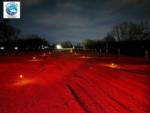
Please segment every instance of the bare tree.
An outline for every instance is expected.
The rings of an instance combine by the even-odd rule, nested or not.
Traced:
[[[115,42],[117,40],[113,37],[115,36],[111,33],[109,33],[104,37],[103,41],[108,42],[106,43],[111,42]]]
[[[112,36],[118,41],[122,40],[121,39],[121,34],[119,26],[118,25],[114,27],[112,31]]]
[[[65,41],[60,44],[65,48],[72,48],[73,46],[71,42],[69,41]]]
[[[17,29],[10,25],[9,21],[7,20],[0,20],[0,42],[9,42],[17,39],[21,31],[18,29]]]
[[[147,22],[134,23],[132,22],[126,23],[128,22],[125,22],[121,24],[114,27],[112,31],[112,35],[113,34],[112,36],[118,41],[125,40],[143,40],[150,39],[150,32],[149,23]]]

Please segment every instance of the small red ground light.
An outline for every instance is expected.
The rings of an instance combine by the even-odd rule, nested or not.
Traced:
[[[33,60],[37,59],[35,58],[37,57],[33,57]]]
[[[23,77],[22,73],[21,75],[19,75],[20,78],[24,78]]]

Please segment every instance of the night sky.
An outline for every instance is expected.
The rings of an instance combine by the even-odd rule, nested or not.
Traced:
[[[12,20],[13,25],[19,28],[25,35],[28,34],[37,34],[51,42],[57,42],[71,40],[69,41],[77,42],[81,41],[85,39],[102,39],[106,34],[106,33],[110,31],[114,25],[127,21],[139,22],[140,21],[149,21],[150,19],[150,0],[22,0],[21,3],[21,19],[19,20]]]

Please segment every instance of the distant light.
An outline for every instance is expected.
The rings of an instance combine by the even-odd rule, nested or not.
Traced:
[[[16,50],[18,50],[18,47],[16,46],[13,48]]]
[[[22,74],[18,77],[23,78],[23,75]]]
[[[111,63],[109,67],[114,68],[118,68],[118,65],[114,63]]]
[[[46,52],[45,54],[44,52],[42,56],[46,56]]]
[[[6,49],[2,46],[0,48],[2,50]]]
[[[37,59],[35,58],[37,57],[33,57],[33,60]]]
[[[94,57],[86,56],[82,56],[79,58],[86,59],[90,59]]]
[[[78,55],[75,51],[74,55]]]
[[[119,67],[119,65],[115,63],[111,63],[107,64],[102,64],[105,66],[111,68],[118,69]]]
[[[46,49],[50,48],[49,47],[45,45],[41,45],[41,47],[39,47],[43,50]]]
[[[33,56],[32,59],[28,60],[30,62],[34,62],[43,61],[35,56]]]
[[[48,49],[49,47],[48,46],[44,46],[44,49]]]
[[[110,65],[114,66],[116,64],[113,63]]]
[[[56,49],[62,49],[62,46],[59,44],[57,44],[56,47]]]
[[[70,53],[73,53],[73,49],[70,49]]]
[[[86,56],[82,56],[81,58],[86,58]]]

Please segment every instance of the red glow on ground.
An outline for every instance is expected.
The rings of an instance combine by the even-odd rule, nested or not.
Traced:
[[[119,69],[120,67],[120,66],[114,63],[108,63],[110,64],[105,63],[107,64],[100,64],[102,65],[110,68]]]
[[[22,79],[23,77],[22,73],[19,77]]]
[[[32,54],[27,54],[22,57],[20,56],[0,56],[0,113],[150,113],[150,94],[150,62],[147,60],[139,58],[119,58],[109,57],[105,58],[93,56],[93,57],[86,55],[80,54],[76,55],[67,53],[52,53],[43,57],[41,53],[34,53]],[[88,58],[86,60],[80,57],[86,56]],[[32,56],[36,56],[36,59],[33,59]],[[29,63],[29,59],[34,61]]]
[[[36,60],[36,57],[33,57],[33,60]]]
[[[22,80],[18,80],[11,84],[11,86],[9,85],[11,87],[20,87],[25,86],[34,85],[35,83],[35,81],[31,79],[20,79]]]
[[[82,56],[79,58],[86,59],[92,59],[94,57],[86,56]]]

